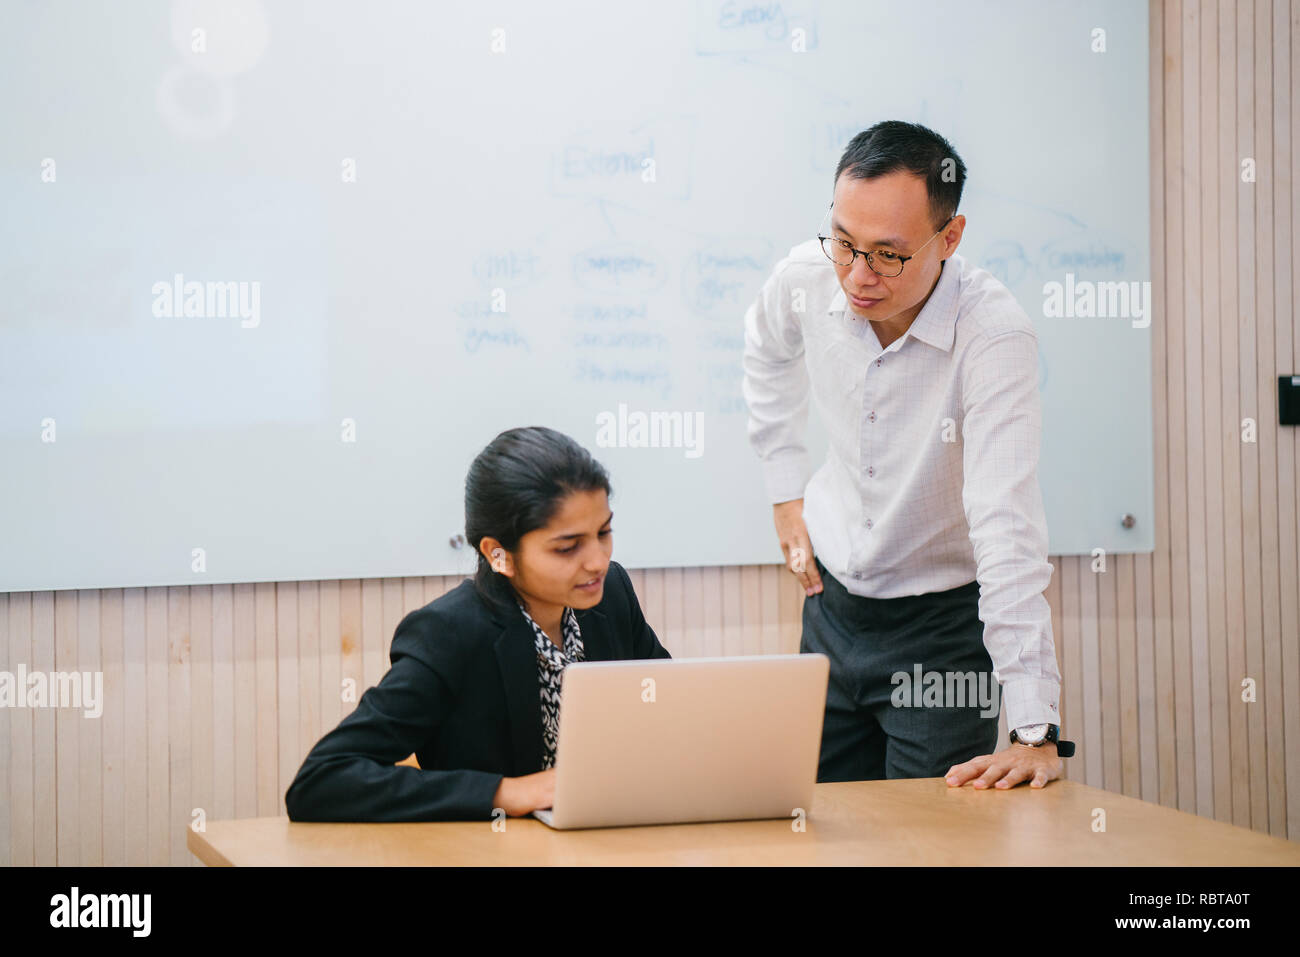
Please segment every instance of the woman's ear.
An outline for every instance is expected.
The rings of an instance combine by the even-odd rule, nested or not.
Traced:
[[[480,552],[488,561],[491,568],[496,572],[509,577],[513,577],[513,561],[510,555],[501,545],[498,540],[485,536],[480,542]]]

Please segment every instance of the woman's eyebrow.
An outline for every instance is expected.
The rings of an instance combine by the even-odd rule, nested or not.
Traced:
[[[549,541],[557,541],[580,538],[585,534],[580,532],[554,536]],[[602,528],[607,525],[612,521],[613,515],[612,510],[611,512],[605,521],[601,525]]]

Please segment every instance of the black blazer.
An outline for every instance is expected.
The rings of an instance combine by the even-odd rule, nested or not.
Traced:
[[[533,629],[517,609],[500,610],[482,598],[468,579],[447,594],[404,617],[395,632],[390,651],[391,667],[378,685],[365,691],[354,710],[313,747],[285,794],[287,813],[293,821],[373,821],[378,822],[491,819],[494,796],[503,776],[517,777],[542,770],[543,746],[537,654]],[[589,610],[575,610],[587,661],[670,658],[644,618],[626,570],[611,561],[601,602]],[[395,765],[414,752],[421,767]]]

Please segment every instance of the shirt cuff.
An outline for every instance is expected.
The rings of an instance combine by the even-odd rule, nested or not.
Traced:
[[[809,478],[808,455],[803,451],[796,451],[770,457],[762,463],[766,489],[771,505],[802,498]]]
[[[1059,707],[1060,686],[1058,681],[1048,678],[1025,677],[1004,682],[1002,688],[1008,731],[1029,725],[1046,723],[1061,726]]]

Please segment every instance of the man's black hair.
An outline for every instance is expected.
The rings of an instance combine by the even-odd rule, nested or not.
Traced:
[[[966,175],[965,165],[952,146],[944,137],[922,125],[894,120],[880,122],[853,137],[844,151],[835,173],[835,183],[843,172],[855,179],[871,179],[901,170],[923,177],[926,183],[934,229],[939,229],[956,213],[962,193]]]

